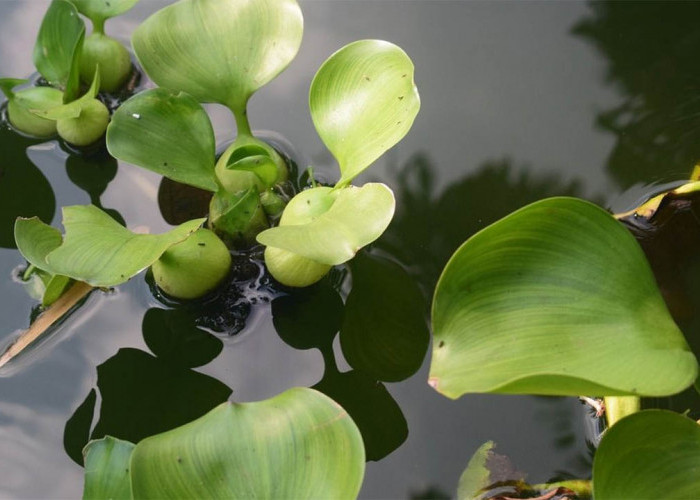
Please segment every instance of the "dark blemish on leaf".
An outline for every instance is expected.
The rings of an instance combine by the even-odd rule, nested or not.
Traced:
[[[403,122],[399,121],[398,120],[397,125],[399,125]]]
[[[404,96],[399,96],[398,98],[399,100],[403,100]]]
[[[123,278],[125,277],[124,274],[121,274],[120,277]]]
[[[402,77],[403,78],[407,77],[407,74],[403,74]]]
[[[440,341],[438,347],[441,348],[445,345],[445,342],[444,341]]]
[[[370,77],[365,75],[364,78],[366,81],[371,81]]]
[[[309,204],[311,203],[310,200],[307,199],[306,201],[308,205]]]
[[[202,242],[199,242],[198,244],[199,246],[204,247],[206,244]]]
[[[105,2],[105,4],[107,7],[111,7],[111,6],[110,2]]]
[[[168,163],[167,162],[163,162],[163,166],[166,167],[168,166]]]
[[[177,461],[178,463],[182,463],[182,459],[181,457],[177,457]]]

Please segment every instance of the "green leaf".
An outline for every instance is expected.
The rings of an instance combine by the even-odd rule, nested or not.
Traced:
[[[362,251],[351,262],[352,288],[346,300],[344,321],[340,330],[340,342],[344,357],[351,366],[380,380],[389,382],[405,380],[420,368],[427,351],[430,337],[427,325],[427,303],[415,282],[399,265],[386,259],[368,255]]]
[[[181,0],[152,15],[134,31],[132,42],[135,52],[142,66],[151,79],[160,86],[187,92],[200,102],[217,102],[232,108],[235,113],[242,114],[249,98],[253,93],[280,73],[296,55],[302,38],[303,21],[300,9],[295,0],[261,0],[241,2],[210,0]]]
[[[72,281],[69,277],[61,275],[52,275],[46,284],[44,292],[41,300],[43,307],[47,307],[54,303],[59,298],[72,282]]]
[[[392,191],[384,184],[376,183],[369,183],[360,188],[352,186],[335,190],[325,187],[312,188],[296,195],[285,208],[279,226],[262,232],[257,237],[258,242],[264,245],[285,250],[319,263],[327,265],[338,265],[351,259],[359,249],[376,240],[384,231],[389,224],[394,213],[395,202]]]
[[[99,24],[110,18],[123,14],[132,8],[139,0],[69,0],[75,5],[79,12],[89,18],[94,22]]]
[[[6,96],[8,100],[13,98],[14,94],[13,89],[18,86],[28,83],[27,79],[4,78],[0,78],[0,91]]]
[[[491,477],[491,472],[487,464],[493,455],[493,450],[495,447],[494,441],[488,441],[480,446],[471,458],[466,468],[460,477],[457,494],[458,500],[470,500],[480,498],[484,490],[492,484]]]
[[[76,118],[80,117],[85,107],[90,106],[98,92],[100,83],[99,70],[96,70],[91,86],[84,95],[79,98],[55,107],[48,108],[41,106],[31,110],[32,113],[39,117],[51,120],[59,120]]]
[[[71,70],[74,65],[76,55],[80,49],[85,33],[85,26],[74,5],[64,0],[53,0],[44,17],[38,34],[33,53],[33,60],[37,69],[48,81],[52,86],[69,87],[75,87],[79,76],[77,72]]]
[[[355,498],[359,491],[364,471],[364,452],[359,431],[347,414],[338,404],[315,390],[295,387],[267,401],[241,404],[224,403],[199,419],[177,429],[145,439],[138,444],[131,458],[132,491],[135,498]]]
[[[60,232],[36,219],[18,219],[15,228],[15,236],[19,250],[29,262],[44,270],[76,279],[97,287],[106,287],[121,284],[155,262],[167,249],[185,239],[204,223],[204,219],[197,219],[183,224],[166,233],[156,235],[132,233],[94,205],[63,207],[63,223],[67,233],[60,245]]]
[[[42,270],[47,271],[53,274],[60,274],[51,268],[47,260],[48,254],[60,246],[62,242],[62,236],[59,230],[48,225],[43,222],[37,217],[30,218],[18,218],[15,223],[14,232],[15,238],[15,242],[19,251],[26,260],[31,264]]]
[[[213,196],[210,203],[209,222],[211,228],[225,241],[237,246],[250,246],[258,233],[269,226],[268,222],[260,202],[260,198],[256,188],[252,187],[243,193],[232,193],[220,190]]]
[[[645,410],[622,419],[605,433],[595,455],[593,467],[593,495],[596,500],[616,499],[700,498],[700,426],[692,420],[672,412],[660,410]]]
[[[420,107],[419,95],[413,80],[414,68],[411,60],[402,49],[388,42],[377,40],[362,40],[347,45],[335,53],[321,66],[312,83],[309,96],[311,115],[315,126],[323,141],[339,163],[341,174],[340,185],[347,184],[386,151],[403,138],[410,129]]]
[[[108,436],[99,440],[92,441],[84,448],[85,470],[85,479],[83,495],[83,499],[132,499],[131,492],[129,469],[129,462],[135,444]]]
[[[573,198],[549,198],[524,207],[476,234],[460,247],[447,264],[438,283],[432,305],[432,320],[434,336],[430,383],[440,392],[452,398],[471,392],[525,393],[558,395],[596,394],[602,396],[631,395],[671,395],[691,385],[697,374],[697,362],[667,310],[644,254],[630,233],[609,214],[595,205]]]
[[[158,88],[139,93],[122,104],[114,114],[111,122],[107,129],[107,148],[112,155],[121,160],[150,170],[176,181],[211,191],[217,191],[215,171],[215,137],[211,123],[206,112],[197,101],[187,94]]]

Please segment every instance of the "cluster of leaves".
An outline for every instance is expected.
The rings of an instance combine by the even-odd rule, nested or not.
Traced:
[[[8,100],[7,112],[10,123],[21,132],[38,137],[48,137],[58,133],[66,142],[78,146],[87,146],[102,137],[109,122],[109,109],[95,97],[99,90],[114,92],[122,86],[131,72],[131,60],[125,46],[104,34],[104,24],[107,19],[123,13],[130,9],[138,0],[114,0],[110,2],[94,2],[87,0],[53,0],[44,16],[34,48],[33,57],[35,67],[48,84],[14,90],[29,81],[10,78],[0,79],[0,88]],[[79,12],[93,21],[93,33],[85,38],[86,28]],[[88,90],[80,97],[81,81],[90,85]]]

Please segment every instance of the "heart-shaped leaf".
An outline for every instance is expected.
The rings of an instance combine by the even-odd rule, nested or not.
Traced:
[[[38,34],[33,53],[33,60],[36,68],[52,86],[68,87],[72,89],[77,87],[79,76],[78,72],[71,70],[78,65],[74,64],[85,34],[85,26],[74,5],[65,0],[53,0],[44,17]]]
[[[132,8],[139,0],[70,0],[77,8],[79,12],[92,20],[95,24],[99,25],[103,24],[105,20],[123,14]]]
[[[327,265],[338,265],[351,259],[359,249],[376,240],[384,231],[391,221],[395,207],[393,192],[384,184],[376,183],[369,183],[360,188],[352,186],[334,190],[324,187],[319,187],[301,192],[291,200],[282,216],[279,226],[261,232],[257,237],[258,242],[264,245],[285,250],[319,263]],[[309,222],[298,224],[289,224],[290,215],[307,206],[313,207],[315,204],[321,206],[320,213],[309,218]]]
[[[593,466],[593,496],[598,500],[617,499],[700,498],[700,425],[691,419],[672,412],[660,410],[647,410],[629,416],[619,421],[605,433],[596,453]]]
[[[142,66],[151,79],[160,86],[187,92],[200,102],[216,102],[226,105],[238,115],[243,115],[248,99],[255,91],[278,75],[296,55],[302,38],[303,22],[300,8],[295,0],[220,1],[216,0],[182,0],[157,12],[137,28],[132,37],[133,48]]]
[[[453,398],[468,392],[532,393],[536,394],[667,395],[677,393],[692,384],[697,374],[697,362],[667,310],[644,254],[632,236],[609,214],[595,205],[574,198],[551,198],[526,206],[474,235],[453,255],[443,272],[436,289],[432,309],[434,342],[430,382],[439,392]]]
[[[107,129],[107,148],[112,155],[121,160],[150,170],[176,181],[211,191],[217,191],[215,171],[215,138],[212,126],[207,113],[195,99],[184,93],[158,88],[139,93],[122,104],[114,114],[111,122]]]
[[[414,68],[411,60],[402,49],[388,42],[377,40],[363,40],[349,44],[332,55],[320,68],[313,80],[309,96],[311,115],[315,126],[323,141],[339,163],[341,174],[340,185],[347,184],[380,156],[404,137],[411,127],[420,107],[419,95],[413,80]]]
[[[55,274],[65,275],[97,287],[115,286],[124,282],[155,262],[169,247],[184,240],[203,224],[204,219],[197,219],[183,224],[165,233],[157,235],[132,233],[99,208],[89,205],[63,207],[63,222],[66,232],[62,244],[58,241],[60,233],[36,218],[16,220],[15,235],[19,251],[27,260],[40,268]]]
[[[199,419],[177,429],[145,439],[138,444],[131,458],[132,491],[135,498],[355,498],[359,491],[364,471],[364,453],[361,436],[355,424],[339,405],[319,392],[304,388],[294,388],[266,401],[242,404],[224,403]]]
[[[135,444],[108,436],[99,440],[91,441],[84,449],[85,476],[83,496],[83,500],[94,499],[103,499],[128,500],[132,499],[129,470],[129,462]]]

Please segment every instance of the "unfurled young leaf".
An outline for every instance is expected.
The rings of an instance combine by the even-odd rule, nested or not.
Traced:
[[[677,393],[692,384],[697,375],[697,362],[680,331],[671,318],[641,248],[628,231],[604,210],[588,202],[571,198],[551,198],[528,205],[474,235],[452,256],[441,276],[433,299],[432,318],[434,336],[430,383],[442,394],[454,398],[468,392],[525,393],[560,395],[596,394],[601,396],[636,395],[662,396]]]
[[[312,83],[309,98],[311,114],[315,126],[323,141],[339,163],[341,175],[338,185],[346,185],[380,156],[404,137],[411,127],[420,107],[420,99],[413,79],[414,69],[412,61],[401,48],[388,42],[379,40],[363,40],[349,44],[335,53],[321,66]]]
[[[101,499],[128,500],[132,499],[129,469],[129,463],[135,444],[108,436],[88,443],[84,450],[85,476],[83,496],[83,500]]]

